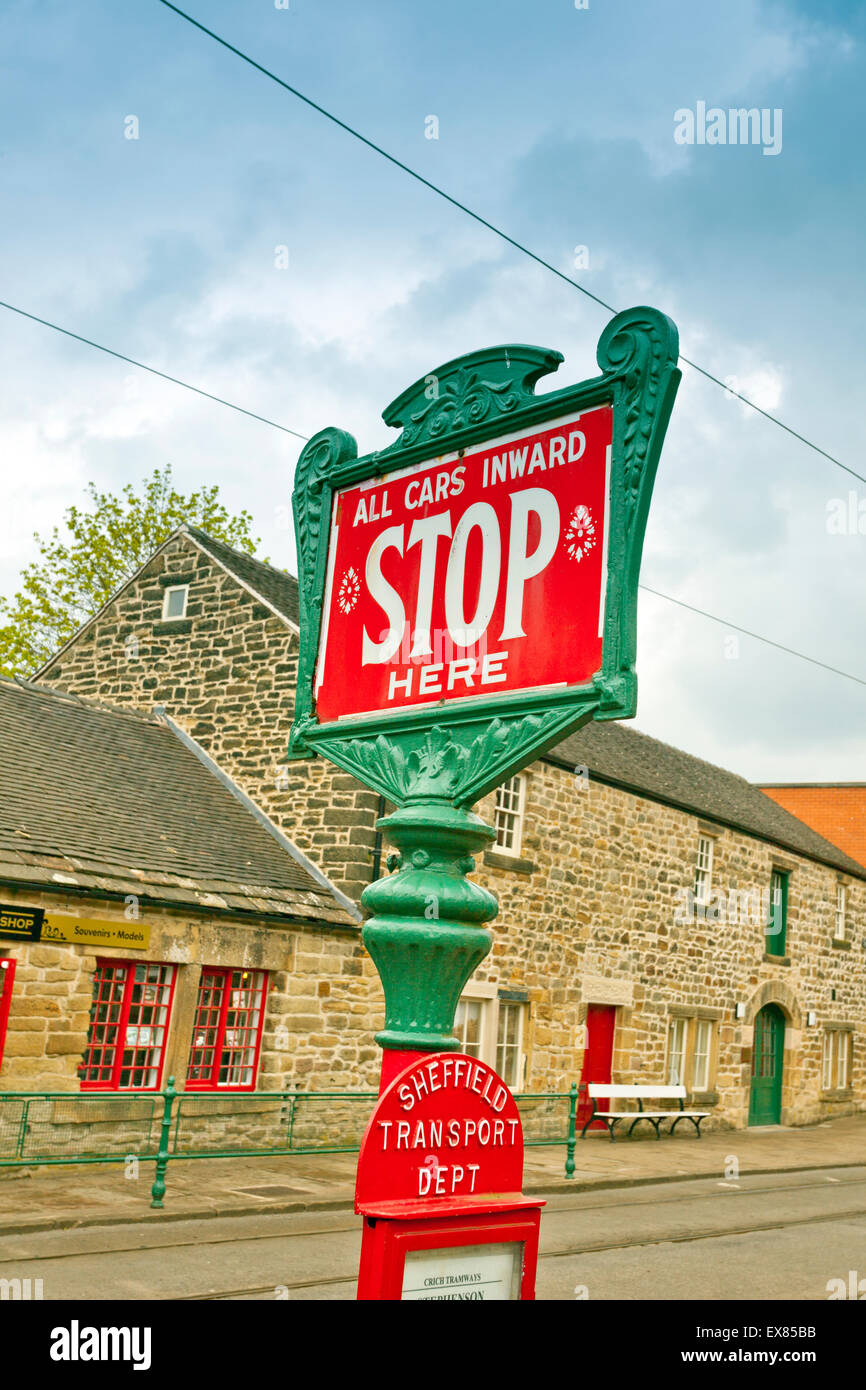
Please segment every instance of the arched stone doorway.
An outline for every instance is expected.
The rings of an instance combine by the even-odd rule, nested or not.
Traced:
[[[748,1125],[775,1125],[781,1123],[786,1021],[782,1008],[776,1003],[767,1003],[757,1012],[754,1022]]]

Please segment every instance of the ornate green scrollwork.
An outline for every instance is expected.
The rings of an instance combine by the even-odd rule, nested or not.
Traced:
[[[409,387],[382,414],[387,424],[403,426],[403,434],[387,452],[425,443],[437,443],[449,434],[481,425],[495,429],[502,419],[533,402],[535,385],[542,376],[555,370],[563,360],[561,353],[522,345],[512,345],[472,353],[448,363]]]

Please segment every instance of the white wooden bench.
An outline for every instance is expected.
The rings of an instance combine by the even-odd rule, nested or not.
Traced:
[[[668,1132],[672,1134],[680,1120],[690,1120],[701,1138],[700,1124],[711,1112],[684,1109],[684,1101],[687,1094],[685,1085],[618,1085],[609,1083],[590,1083],[586,1089],[593,1106],[593,1112],[581,1130],[581,1138],[585,1138],[587,1129],[596,1121],[601,1121],[607,1126],[611,1141],[615,1140],[615,1126],[622,1121],[630,1121],[628,1136],[643,1119],[655,1127],[656,1138],[660,1140],[660,1126],[665,1119],[670,1119],[672,1123]],[[599,1110],[598,1098],[605,1098],[610,1104],[627,1099],[637,1101],[638,1111],[614,1108]],[[679,1110],[644,1109],[644,1100],[679,1100]]]

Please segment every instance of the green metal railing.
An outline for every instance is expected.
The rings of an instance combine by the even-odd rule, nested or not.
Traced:
[[[156,1164],[150,1206],[162,1209],[166,1188],[166,1173],[169,1160],[356,1153],[378,1094],[372,1091],[178,1092],[171,1077],[163,1092],[90,1093],[0,1092],[0,1167],[152,1162]],[[524,1147],[566,1144],[565,1178],[573,1178],[578,1088],[574,1083],[568,1092],[520,1093],[515,1095],[524,1128]]]

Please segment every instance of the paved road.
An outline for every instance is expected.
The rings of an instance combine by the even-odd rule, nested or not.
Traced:
[[[589,1299],[708,1299],[825,1300],[830,1278],[866,1277],[866,1166],[743,1178],[737,1183],[701,1180],[552,1196],[543,1219],[537,1293],[541,1300],[573,1300],[582,1289]],[[347,1212],[260,1215],[122,1225],[2,1237],[0,1278],[42,1278],[44,1299],[353,1299],[360,1242],[358,1220]]]

